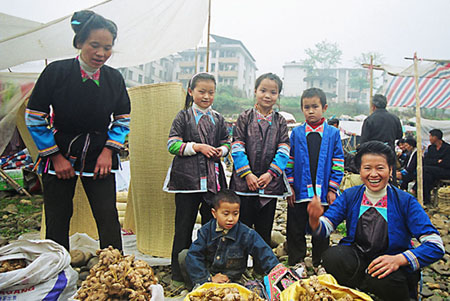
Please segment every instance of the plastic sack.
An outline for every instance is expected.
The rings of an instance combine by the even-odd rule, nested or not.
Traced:
[[[76,292],[76,282],[79,274],[70,267],[70,255],[62,246],[51,240],[16,240],[0,249],[0,261],[15,259],[25,259],[28,265],[24,268],[8,272],[0,273],[0,299],[4,297],[9,298],[3,300],[31,300],[35,301],[40,300],[67,300]]]
[[[344,297],[347,294],[351,296],[355,300],[369,301],[373,299],[365,293],[346,287],[339,285],[336,280],[332,275],[328,274],[318,276],[319,283],[324,286],[331,290],[333,297],[337,299]],[[281,293],[280,300],[283,301],[295,301],[299,300],[301,295],[305,293],[305,289],[301,286],[299,281],[297,281]],[[309,279],[305,279],[301,281],[309,281]]]
[[[201,293],[206,290],[210,288],[237,288],[240,294],[244,299],[242,300],[247,300],[251,294],[253,294],[251,291],[244,287],[238,284],[232,283],[204,283],[204,284],[200,286],[185,296],[184,301],[190,301],[190,297],[193,296],[201,296]],[[264,299],[259,299],[262,300]]]

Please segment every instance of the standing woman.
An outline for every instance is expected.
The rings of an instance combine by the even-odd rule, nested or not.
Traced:
[[[71,20],[71,26],[75,33],[73,44],[75,48],[80,50],[80,55],[75,58],[57,61],[48,65],[40,76],[35,86],[26,110],[26,120],[27,126],[39,150],[39,168],[42,175],[44,194],[46,229],[46,238],[54,240],[69,250],[69,227],[73,209],[73,197],[78,176],[80,176],[96,222],[100,240],[100,247],[104,248],[110,246],[122,250],[121,232],[116,206],[115,177],[113,173],[117,170],[119,162],[118,152],[122,146],[129,131],[130,111],[130,102],[122,76],[118,71],[104,64],[112,54],[112,48],[117,35],[117,27],[115,23],[91,11],[84,10],[74,13]]]

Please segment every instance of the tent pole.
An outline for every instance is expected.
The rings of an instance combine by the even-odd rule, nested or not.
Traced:
[[[417,53],[415,51],[414,56],[414,66],[415,88],[416,110],[416,123],[417,145],[417,199],[422,206],[423,204],[423,183],[422,162],[422,152],[423,154],[422,148],[421,125],[421,120],[420,103],[419,92],[418,69],[417,57]]]
[[[209,72],[209,60],[210,36],[210,31],[211,13],[211,0],[209,0],[208,16],[208,20],[207,37],[207,41],[206,58],[206,69],[205,67],[206,72]]]
[[[373,100],[373,55],[371,55],[370,58],[370,65],[369,69],[370,73],[370,97],[369,102],[370,108],[370,113],[373,113],[372,98]]]

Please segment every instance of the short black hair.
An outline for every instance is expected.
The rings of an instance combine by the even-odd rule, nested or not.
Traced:
[[[443,134],[443,132],[439,129],[433,129],[429,131],[429,134],[436,137],[440,140],[442,140]]]
[[[387,104],[387,99],[384,95],[380,94],[376,94],[373,96],[372,103],[375,107],[379,109],[383,109],[386,108]]]
[[[416,141],[413,137],[409,137],[405,139],[404,143],[408,144],[413,147],[416,147],[417,143]]]
[[[335,125],[339,126],[339,119],[335,118],[331,118],[333,119],[328,120],[328,124],[331,125]]]
[[[220,206],[220,202],[236,203],[240,205],[241,202],[239,196],[233,191],[228,189],[224,189],[217,193],[213,199],[213,208],[217,210]]]
[[[256,79],[255,84],[255,90],[257,90],[259,86],[264,79],[268,79],[276,82],[276,83],[278,87],[278,92],[280,95],[283,85],[282,80],[276,74],[272,73],[266,73],[261,75]]]
[[[405,139],[402,138],[398,140],[396,144],[398,146],[401,144],[405,143]]]
[[[112,21],[92,11],[88,10],[83,10],[73,13],[71,20],[71,26],[75,34],[73,41],[73,46],[77,49],[79,49],[79,45],[82,44],[89,38],[91,31],[99,29],[104,29],[108,30],[111,34],[113,38],[113,46],[117,35],[117,25]]]
[[[395,161],[395,155],[391,147],[384,143],[379,141],[369,141],[360,145],[357,151],[357,153],[354,159],[355,160],[355,164],[359,171],[361,167],[362,157],[367,154],[381,155],[385,158],[390,168],[394,167]]]
[[[309,98],[318,97],[320,100],[322,107],[323,108],[327,103],[326,96],[322,89],[316,88],[310,88],[303,91],[301,98],[301,107],[303,107],[303,99],[305,98]]]

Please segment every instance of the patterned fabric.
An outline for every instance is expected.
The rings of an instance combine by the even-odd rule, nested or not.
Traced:
[[[28,129],[35,142],[39,152],[39,156],[45,157],[60,151],[55,141],[52,129],[50,126],[48,118],[49,116],[47,113],[34,110],[27,108],[25,112],[25,118]]]
[[[192,108],[194,115],[196,123],[197,124],[198,124],[202,116],[206,115],[207,117],[208,115],[213,124],[215,124],[215,122],[214,118],[212,114],[212,109],[208,109],[204,112],[203,112],[200,110],[193,107]]]
[[[80,70],[82,78],[82,81],[85,82],[90,79],[98,86],[100,86],[100,80],[99,82],[100,76],[100,69],[99,69],[91,76],[84,71],[80,64]]]
[[[313,133],[319,133],[321,137],[323,137],[324,125],[324,124],[321,125],[315,128],[311,127],[308,123],[304,123],[306,124],[305,129],[305,135],[308,136],[308,134]]]
[[[359,214],[359,218],[369,209],[373,207],[374,208],[378,211],[385,220],[387,222],[388,222],[387,217],[387,195],[386,195],[375,204],[372,204],[365,194],[364,193],[362,200]]]
[[[268,275],[264,277],[264,282],[267,292],[269,296],[269,300],[280,300],[281,292],[288,288],[292,284],[301,278],[292,270],[286,267],[281,263],[273,268]]]
[[[269,125],[272,125],[273,113],[273,112],[269,114],[266,116],[265,116],[259,112],[260,111],[254,110],[256,111],[257,121],[259,123],[264,120],[265,121],[267,121]]]
[[[5,170],[10,169],[24,168],[28,168],[32,169],[33,167],[33,161],[27,149],[18,152],[17,153],[7,157],[0,158],[0,165],[1,169]]]

